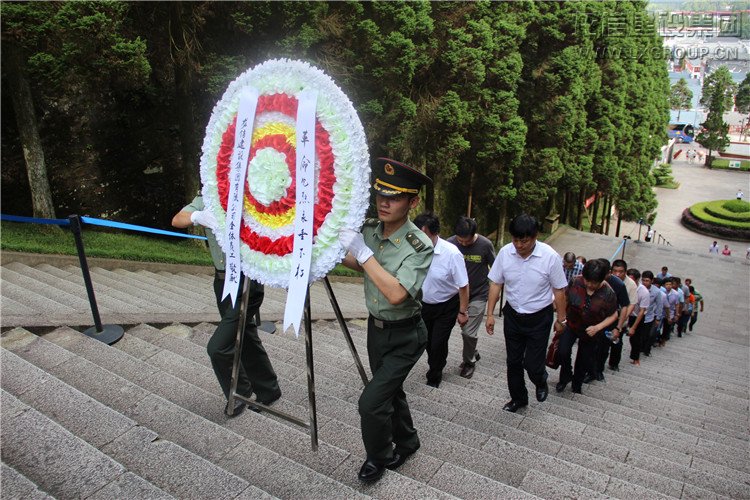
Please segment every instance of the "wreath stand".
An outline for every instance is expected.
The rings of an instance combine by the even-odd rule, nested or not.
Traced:
[[[318,446],[318,436],[312,344],[312,324],[310,298],[310,284],[305,295],[304,320],[309,412],[309,422],[282,411],[262,404],[255,400],[251,400],[237,393],[239,365],[243,345],[247,306],[249,297],[249,284],[250,280],[246,278],[244,282],[241,302],[240,315],[236,337],[234,357],[232,371],[232,379],[228,403],[228,408],[234,411],[235,399],[239,399],[252,407],[257,408],[309,430],[312,450],[317,452]],[[368,383],[367,375],[358,354],[328,278],[324,277],[323,282],[338,322],[356,365],[357,369],[364,384]]]

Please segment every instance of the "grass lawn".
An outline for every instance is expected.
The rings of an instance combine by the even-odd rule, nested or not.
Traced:
[[[94,227],[86,226],[82,234],[86,255],[90,257],[100,257],[124,260],[212,266],[212,262],[205,241],[172,237],[156,237],[130,232],[104,230]],[[69,255],[77,255],[75,243],[72,233],[66,228],[48,225],[2,222],[0,226],[0,250],[46,254]],[[361,276],[361,274],[339,265],[329,274],[340,276]]]

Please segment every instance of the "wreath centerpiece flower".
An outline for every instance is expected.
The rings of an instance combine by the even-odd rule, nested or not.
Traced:
[[[200,173],[203,186],[202,192],[206,209],[212,212],[218,221],[218,227],[212,228],[220,245],[226,250],[226,214],[229,191],[230,161],[234,145],[236,120],[241,92],[247,88],[255,88],[259,92],[245,182],[240,240],[240,254],[243,274],[270,286],[288,288],[295,216],[296,135],[297,95],[304,89],[318,90],[315,130],[315,190],[312,257],[310,272],[310,282],[323,278],[344,257],[346,250],[339,245],[338,234],[343,227],[361,227],[369,201],[369,157],[363,128],[351,102],[339,87],[322,71],[304,62],[284,59],[267,61],[245,72],[232,82],[215,107],[208,124],[202,150]]]

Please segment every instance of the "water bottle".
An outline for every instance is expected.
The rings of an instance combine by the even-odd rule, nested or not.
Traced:
[[[620,342],[620,338],[619,337],[615,340],[613,340],[613,336],[614,336],[612,331],[608,329],[607,328],[604,332],[605,337],[616,345],[617,344]]]

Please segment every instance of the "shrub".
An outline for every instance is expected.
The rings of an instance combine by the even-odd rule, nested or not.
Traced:
[[[728,200],[722,204],[723,208],[731,212],[736,213],[746,213],[750,214],[750,203],[742,200]]]
[[[750,239],[750,228],[746,229],[735,228],[723,226],[699,219],[693,215],[692,207],[685,209],[682,214],[681,221],[685,226],[694,231],[712,236],[717,236],[726,239],[745,241]]]
[[[656,186],[670,185],[674,183],[674,180],[672,176],[672,167],[668,164],[663,163],[653,169],[652,173],[654,177]]]
[[[746,222],[750,222],[750,210],[739,212],[737,212],[727,209],[726,204],[731,203],[736,209],[737,205],[731,202],[739,200],[717,200],[710,202],[704,202],[701,206],[706,213],[717,218],[731,221]],[[750,207],[750,204],[744,203]]]

